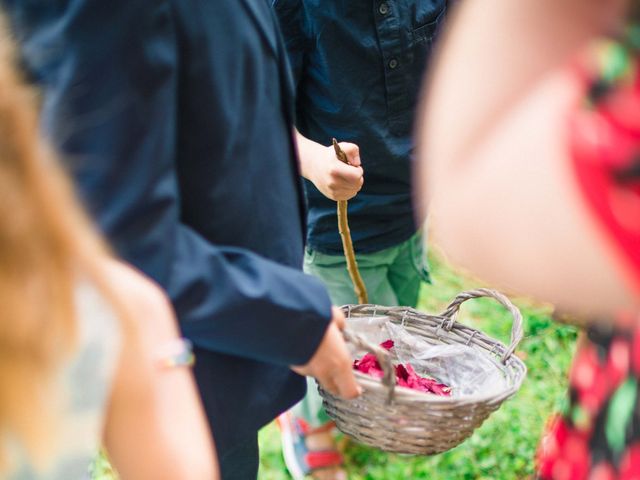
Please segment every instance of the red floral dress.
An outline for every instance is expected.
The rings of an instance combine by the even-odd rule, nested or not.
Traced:
[[[554,418],[538,452],[538,475],[540,479],[579,480],[640,479],[640,318],[637,314],[622,316],[611,327],[591,327],[579,347],[570,375],[569,399],[563,411]],[[581,68],[577,74],[585,81],[586,101],[576,109],[570,120],[570,144],[574,171],[584,197],[616,252],[631,284],[640,288],[640,81],[638,48],[634,48],[632,36],[620,43],[611,41],[600,42],[594,48],[590,65],[596,69]],[[640,38],[637,27],[631,33]]]
[[[579,349],[570,374],[569,402],[562,413],[554,418],[549,431],[541,443],[538,455],[538,473],[540,479],[569,480],[614,480],[640,480],[640,410],[639,405],[640,351],[640,328],[618,328],[607,331],[591,328]]]

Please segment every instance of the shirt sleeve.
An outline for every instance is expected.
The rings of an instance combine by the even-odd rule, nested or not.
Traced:
[[[309,40],[307,19],[304,6],[302,0],[272,0],[273,6],[279,21],[280,28],[283,35],[286,48],[296,88],[301,80],[304,71],[305,55]]]
[[[88,208],[119,254],[159,282],[168,291],[186,335],[203,348],[258,360],[287,365],[307,363],[322,339],[331,315],[331,305],[325,288],[314,278],[241,248],[213,244],[180,220],[180,199],[176,170],[176,131],[179,53],[169,2],[122,1],[104,2],[73,0],[52,3],[45,10],[28,2],[8,2],[8,12],[21,45],[24,63],[43,89],[42,124],[51,141],[64,155]]]

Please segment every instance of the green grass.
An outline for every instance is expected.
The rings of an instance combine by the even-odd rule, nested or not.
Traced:
[[[345,451],[349,480],[381,480],[522,479],[529,477],[534,473],[534,454],[547,417],[558,408],[564,398],[567,372],[574,349],[576,337],[576,329],[552,322],[549,307],[537,306],[522,299],[516,302],[522,311],[525,323],[525,336],[518,350],[529,370],[523,386],[514,398],[506,403],[496,412],[464,443],[448,452],[431,457],[405,456],[389,454],[351,442]],[[456,273],[436,259],[432,259],[433,285],[424,286],[418,308],[431,313],[440,312],[458,292],[481,285]],[[509,339],[511,316],[498,304],[488,298],[465,302],[458,320],[505,342]],[[285,480],[290,478],[285,469],[281,454],[277,428],[272,423],[260,432],[261,459],[260,480]]]
[[[547,417],[558,408],[564,398],[567,372],[574,349],[576,337],[576,329],[552,322],[549,308],[521,300],[516,302],[521,309],[525,323],[525,336],[518,350],[530,371],[519,393],[499,409],[465,442],[451,451],[431,457],[404,456],[389,454],[351,442],[345,452],[348,472],[350,480],[400,480],[427,479],[431,480],[472,479],[500,480],[529,478],[534,472],[534,454]],[[433,285],[425,286],[422,292],[419,308],[431,313],[440,312],[458,292],[481,285],[460,275],[436,259],[432,259]],[[467,301],[462,308],[458,320],[481,330],[489,335],[508,342],[512,318],[500,305],[489,299]],[[260,432],[261,461],[259,480],[289,480],[281,454],[279,433],[272,423]],[[107,461],[101,456],[93,467],[93,480],[114,480]]]

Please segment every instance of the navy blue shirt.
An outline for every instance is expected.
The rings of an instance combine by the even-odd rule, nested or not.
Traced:
[[[321,282],[301,272],[304,234],[303,198],[293,139],[293,89],[276,18],[267,0],[176,0],[160,2],[152,0],[62,0],[54,2],[2,0],[21,45],[24,64],[43,90],[43,123],[50,139],[66,157],[87,205],[119,254],[159,282],[170,295],[185,334],[196,344],[196,376],[221,459],[230,449],[256,435],[258,428],[295,403],[304,395],[305,381],[288,367],[307,363],[322,339],[331,315],[330,300]]]
[[[417,230],[412,209],[411,186],[412,129],[415,110],[424,73],[433,41],[446,9],[446,0],[273,0],[283,33],[296,84],[296,127],[305,137],[328,146],[333,138],[359,144],[364,173],[364,186],[355,198],[349,201],[349,224],[356,252],[365,253],[378,251],[405,241]],[[309,210],[307,243],[310,248],[324,253],[342,254],[342,246],[338,231],[335,202],[326,198],[311,182],[306,181],[305,187]]]

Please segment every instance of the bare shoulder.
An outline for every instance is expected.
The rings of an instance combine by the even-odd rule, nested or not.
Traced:
[[[123,262],[110,258],[106,258],[100,267],[107,287],[114,296],[117,303],[132,324],[134,330],[142,331],[147,338],[163,339],[176,336],[178,332],[172,306],[167,296],[160,286],[137,269]]]
[[[582,97],[579,83],[569,69],[563,68],[549,74],[543,79],[490,129],[465,161],[464,168],[446,167],[430,185],[435,195],[432,203],[433,231],[436,241],[443,246],[453,261],[474,272],[488,282],[513,291],[525,292],[569,310],[605,316],[631,304],[633,295],[625,285],[612,246],[584,200],[572,169],[567,146],[569,116]]]

